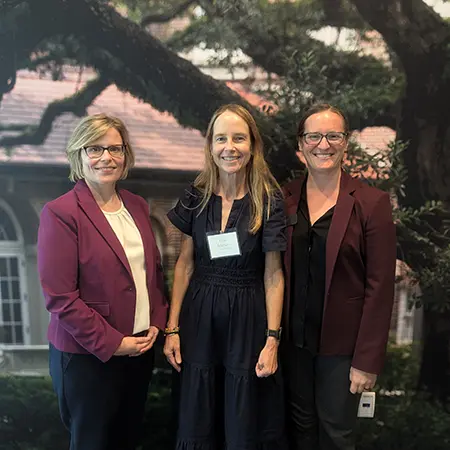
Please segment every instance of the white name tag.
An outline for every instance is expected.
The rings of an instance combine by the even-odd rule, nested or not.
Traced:
[[[375,410],[375,400],[376,396],[375,392],[364,392],[361,394],[360,401],[358,411],[358,417],[369,418],[373,418]]]
[[[211,259],[214,259],[241,255],[241,253],[238,238],[237,231],[228,231],[230,232],[218,233],[208,233],[207,238],[210,254]]]

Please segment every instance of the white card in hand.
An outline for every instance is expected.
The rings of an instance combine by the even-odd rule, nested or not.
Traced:
[[[361,395],[359,404],[358,413],[358,417],[367,418],[373,418],[375,410],[375,402],[376,396],[375,392],[363,392]]]
[[[222,233],[208,233],[207,238],[210,254],[211,259],[221,258],[226,257],[237,256],[241,255],[237,232],[238,231],[229,231]]]

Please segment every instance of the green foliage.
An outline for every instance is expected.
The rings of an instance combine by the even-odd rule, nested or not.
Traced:
[[[172,13],[174,11],[180,10],[180,14],[185,14],[187,9],[182,6],[187,3],[186,0],[113,0],[109,2],[121,11],[126,12],[128,19],[140,24],[144,18],[150,15],[155,17],[158,16],[165,16]]]
[[[61,424],[59,416],[57,401],[52,389],[50,378],[0,376],[0,450],[59,450],[66,447],[67,435]]]
[[[388,354],[385,366],[376,386],[377,396],[375,415],[374,419],[358,419],[357,436],[357,447],[366,450],[441,450],[448,449],[450,444],[450,437],[448,433],[450,426],[450,415],[442,407],[424,395],[415,391],[418,382],[419,362],[416,351],[410,346],[398,346],[391,343],[388,348]]]
[[[423,268],[420,273],[414,272],[414,274],[420,282],[421,293],[415,297],[416,301],[418,305],[423,305],[435,312],[443,313],[450,310],[450,246],[448,245],[436,253],[432,266]]]
[[[388,346],[385,364],[382,372],[377,382],[376,391],[387,396],[387,393],[394,392],[409,393],[414,392],[417,386],[420,362],[418,355],[418,349],[410,345],[400,345],[390,342]]]
[[[400,141],[393,141],[389,143],[386,150],[382,150],[368,151],[364,149],[354,141],[351,141],[348,148],[347,159],[348,165],[350,172],[366,180],[371,185],[385,191],[394,191],[400,196],[404,196],[404,188],[407,176],[406,170],[402,162],[403,153],[407,148],[407,144]]]
[[[408,394],[404,396],[392,397],[378,396],[375,415],[375,419],[361,419],[358,424],[357,439],[357,447],[366,450],[447,450],[450,446],[450,436],[448,432],[450,428],[450,415],[442,407],[422,395]]]
[[[349,145],[348,156],[348,170],[353,173],[366,178],[368,183],[391,193],[394,198],[394,219],[396,224],[399,258],[406,262],[409,267],[408,278],[410,283],[415,284],[421,288],[414,294],[413,299],[416,307],[422,306],[436,312],[450,311],[450,212],[442,202],[430,201],[416,209],[399,205],[398,199],[404,196],[404,188],[407,178],[407,174],[403,161],[403,154],[408,148],[408,144],[397,141],[389,144],[389,151],[381,151],[369,152],[363,149],[354,142]]]
[[[0,450],[60,450],[68,447],[68,434],[60,420],[57,402],[49,377],[28,377],[0,376]],[[155,371],[144,420],[144,444],[140,450],[153,450],[166,449],[168,443],[173,435],[173,431],[170,427],[171,419],[171,403],[170,394],[171,376],[169,372],[162,369]]]
[[[319,52],[312,49],[303,51],[295,51],[289,54],[284,49],[280,57],[286,61],[287,72],[284,77],[271,85],[266,93],[262,88],[259,93],[269,98],[283,111],[287,111],[298,120],[298,116],[309,104],[317,102],[324,102],[337,105],[345,111],[349,117],[352,129],[358,129],[361,123],[380,115],[386,107],[396,101],[400,94],[404,79],[398,74],[390,73],[374,59],[368,58],[364,59],[364,67],[357,68],[361,62],[356,54],[347,54],[347,59],[353,59],[354,72],[343,76],[342,72],[348,69],[340,66],[340,59],[335,60],[332,49],[328,48]]]
[[[410,346],[400,346],[390,345],[385,368],[376,388],[378,393],[375,419],[359,419],[358,424],[358,448],[366,450],[441,450],[448,449],[450,444],[450,415],[440,407],[421,395],[415,395],[414,390],[417,383],[418,362]],[[53,392],[50,379],[45,378],[1,376],[0,381],[0,450],[59,450],[68,447],[68,436],[60,422],[56,398]],[[169,371],[159,369],[155,372],[144,421],[144,440],[140,450],[160,450],[173,448],[174,428],[171,393],[172,375]]]

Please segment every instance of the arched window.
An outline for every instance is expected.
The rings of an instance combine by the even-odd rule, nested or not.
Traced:
[[[8,241],[12,242],[18,240],[16,230],[13,222],[7,212],[4,208],[0,207],[0,241],[4,241],[4,242]]]
[[[29,320],[25,292],[25,274],[24,267],[25,263],[24,254],[23,239],[20,227],[11,209],[7,203],[0,199],[0,344],[25,344],[29,343]]]

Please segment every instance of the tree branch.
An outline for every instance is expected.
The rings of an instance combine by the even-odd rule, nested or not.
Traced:
[[[6,124],[0,124],[0,132],[8,131],[11,132],[11,131],[16,132],[20,131],[21,132],[28,130],[30,128],[30,124],[28,123],[12,123],[14,124],[10,124],[4,125]]]
[[[95,79],[90,81],[80,90],[70,97],[55,101],[49,104],[45,110],[37,126],[28,126],[21,134],[14,136],[5,136],[0,139],[0,147],[9,149],[15,146],[30,145],[40,145],[45,141],[52,128],[54,120],[62,114],[70,112],[80,117],[86,114],[86,109],[93,101],[110,83],[105,77],[100,76]],[[10,126],[9,130],[16,129],[20,129],[24,124],[16,124]]]
[[[394,126],[396,117],[389,114],[401,91],[402,78],[399,73],[371,56],[366,56],[337,50],[309,36],[306,30],[315,29],[311,24],[325,23],[321,16],[322,11],[310,11],[304,2],[292,3],[276,3],[261,7],[256,6],[250,10],[247,2],[232,0],[220,8],[216,3],[209,0],[198,0],[207,14],[207,18],[193,22],[184,32],[176,34],[168,43],[170,47],[179,50],[197,45],[204,41],[208,47],[215,48],[219,45],[229,51],[238,48],[251,58],[255,64],[270,72],[286,78],[292,72],[297,78],[300,72],[294,67],[302,56],[310,53],[314,54],[315,66],[321,77],[328,79],[327,86],[338,85],[334,91],[346,92],[349,86],[354,90],[365,92],[368,84],[372,93],[378,92],[374,95],[368,96],[365,107],[372,117],[358,119],[355,126],[372,121],[380,123],[381,118],[388,119],[388,126]],[[322,99],[325,93],[320,82],[308,83],[307,91]],[[308,80],[298,78],[299,85],[306,85]],[[280,23],[287,24],[281,30]]]
[[[170,21],[179,15],[183,12],[190,6],[196,2],[196,0],[188,0],[183,2],[172,10],[172,11],[159,14],[150,14],[143,18],[141,22],[141,26],[145,27],[151,24],[158,23],[165,23]]]
[[[323,10],[323,19],[320,24],[323,26],[330,26],[340,28],[345,27],[360,30],[367,28],[367,24],[361,17],[352,5],[342,0],[319,0]]]
[[[423,199],[439,199],[450,203],[450,192],[448,179],[450,155],[448,101],[450,97],[450,85],[448,81],[450,70],[450,26],[446,21],[422,0],[379,0],[375,1],[351,0],[363,18],[381,34],[388,45],[396,54],[403,67],[405,74],[405,89],[401,101],[401,119],[398,124],[398,139],[411,142],[404,156],[404,162],[409,175],[405,190],[406,195],[402,202],[416,207],[423,203]]]
[[[268,5],[264,8],[259,7],[249,8],[246,3],[239,0],[231,0],[222,8],[218,7],[210,0],[198,0],[211,20],[221,20],[216,26],[226,26],[232,29],[237,37],[234,45],[239,48],[267,71],[284,77],[289,71],[290,63],[288,57],[310,51],[314,51],[320,65],[324,67],[324,71],[334,79],[350,82],[355,71],[364,70],[365,65],[369,66],[372,71],[378,70],[380,77],[386,77],[389,72],[383,64],[372,57],[356,55],[347,52],[339,51],[309,36],[305,31],[323,26],[349,26],[343,22],[337,22],[324,15],[323,11],[309,11],[310,6],[302,2],[277,4],[277,2]],[[286,23],[288,31],[280,30],[278,25],[280,21]]]
[[[24,57],[28,57],[43,39],[69,35],[74,37],[81,46],[76,57],[105,75],[121,89],[150,104],[161,112],[170,111],[182,126],[195,128],[204,133],[213,112],[224,103],[239,103],[247,107],[255,117],[265,141],[269,163],[280,181],[290,175],[292,170],[301,166],[295,154],[295,146],[275,121],[253,108],[240,96],[224,84],[204,74],[191,63],[178,56],[145,31],[142,27],[123,17],[112,7],[105,3],[94,0],[40,0],[38,5],[34,0],[16,0],[16,3],[26,3],[27,10],[16,23],[18,34],[18,46]],[[0,2],[0,17],[4,13]]]
[[[429,57],[431,48],[442,48],[450,42],[450,30],[447,22],[422,0],[379,0],[375,1],[357,0],[350,0],[365,20],[382,35],[389,47],[397,54],[405,68],[422,64],[424,57]]]

